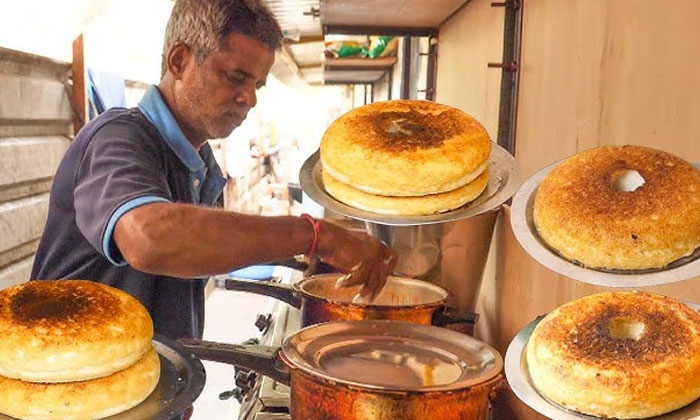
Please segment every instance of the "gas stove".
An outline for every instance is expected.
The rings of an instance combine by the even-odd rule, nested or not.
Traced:
[[[256,375],[257,389],[251,393],[247,405],[245,400],[242,404],[239,420],[258,420],[266,417],[258,417],[262,414],[288,414],[290,406],[290,390],[288,386],[264,376]],[[278,308],[273,314],[273,319],[270,326],[269,335],[260,343],[267,346],[280,347],[284,339],[300,329],[300,311],[283,302],[278,302]],[[248,414],[244,416],[244,407],[249,404],[251,408]]]
[[[235,397],[241,404],[238,420],[291,420],[289,413],[290,401],[289,388],[285,385],[251,371],[245,369],[235,368],[235,389],[221,394],[221,398]],[[280,347],[285,338],[300,329],[300,311],[284,302],[270,298],[270,302],[263,312],[258,315],[255,325],[261,332],[260,336],[251,338],[246,343],[274,347]],[[303,272],[284,267],[278,267],[273,274],[272,281],[290,284],[303,280]]]

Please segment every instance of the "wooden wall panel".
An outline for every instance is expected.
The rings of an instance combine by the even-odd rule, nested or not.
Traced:
[[[15,120],[69,120],[71,116],[71,107],[62,82],[57,80],[41,79],[17,75],[0,74],[0,114],[0,119]]]
[[[700,161],[700,121],[696,117],[700,111],[700,45],[695,41],[700,35],[700,29],[693,19],[700,10],[700,4],[691,0],[672,0],[664,2],[640,2],[595,0],[587,1],[525,0],[516,153],[526,175],[547,164],[585,149],[606,144],[638,144],[661,148],[690,160]]]
[[[70,142],[67,136],[71,131],[72,108],[64,84],[69,78],[70,65],[25,53],[0,48],[0,289],[28,280],[35,251],[45,224],[48,207],[48,194],[53,176]]]
[[[700,75],[697,71],[700,60],[700,28],[692,18],[700,13],[700,3],[689,0],[673,0],[662,2],[635,2],[620,0],[580,0],[563,2],[555,0],[525,0],[516,145],[516,157],[523,167],[525,176],[529,176],[543,166],[581,151],[600,145],[638,144],[664,149],[691,161],[700,162],[700,122],[697,118],[700,108]],[[541,266],[524,252],[513,235],[507,218],[501,219],[502,234],[498,239],[496,284],[487,299],[495,304],[497,333],[492,339],[502,352],[516,333],[535,317],[571,300],[608,289],[582,283],[560,276]],[[700,277],[674,284],[643,289],[679,298],[700,302]],[[511,395],[512,407],[519,419],[543,419]]]
[[[0,270],[0,290],[26,281],[29,279],[31,272],[34,256],[30,256]]]
[[[14,74],[61,81],[68,78],[71,65],[69,63],[57,61],[49,58],[0,47],[0,73],[5,74]]]
[[[70,143],[68,138],[60,136],[48,136],[44,137],[0,138],[0,188],[12,184],[45,178],[53,176],[62,158]]]
[[[483,124],[494,141],[498,132],[498,124],[500,95],[501,69],[487,68],[487,62],[500,62],[502,56],[504,8],[491,7],[491,2],[484,0],[473,0],[440,28],[437,68],[437,90],[436,101],[456,107],[470,114]]]
[[[18,200],[8,202],[0,204],[0,253],[39,238],[43,230],[48,210],[49,193],[45,193]]]
[[[39,239],[28,242],[13,248],[7,251],[0,253],[0,267],[6,267],[35,253],[38,247]]]

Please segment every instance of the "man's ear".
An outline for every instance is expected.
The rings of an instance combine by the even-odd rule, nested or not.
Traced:
[[[188,46],[183,43],[177,43],[172,46],[168,52],[166,62],[167,71],[171,73],[176,80],[181,78],[187,65],[189,64],[189,61],[194,59],[192,51]]]

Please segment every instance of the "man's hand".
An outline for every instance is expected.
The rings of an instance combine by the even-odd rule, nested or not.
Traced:
[[[388,275],[392,273],[397,261],[397,255],[377,239],[364,233],[351,232],[324,220],[319,237],[318,254],[322,261],[348,274],[341,279],[338,286],[345,287],[362,284],[359,294],[361,298],[371,301],[377,296],[384,286]]]

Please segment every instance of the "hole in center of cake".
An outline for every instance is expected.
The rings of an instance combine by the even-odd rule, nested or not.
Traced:
[[[641,338],[645,330],[645,324],[639,320],[627,318],[617,318],[610,321],[609,325],[608,325],[610,336],[616,339],[623,340],[629,339],[637,341]]]
[[[405,128],[404,119],[395,120],[391,121],[390,125],[387,129],[387,132],[391,134],[396,134],[409,135],[413,134],[413,131],[406,127]]]
[[[621,173],[620,173],[614,181],[614,187],[617,191],[626,192],[632,192],[636,190],[645,184],[645,180],[638,171],[634,170],[627,170]]]

